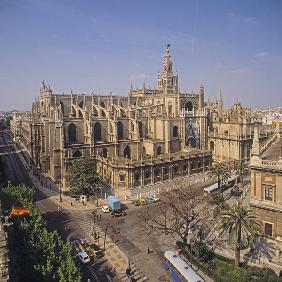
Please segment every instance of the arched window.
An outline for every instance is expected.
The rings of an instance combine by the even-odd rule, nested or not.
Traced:
[[[68,136],[69,142],[76,142],[76,126],[72,123],[71,123],[68,128]]]
[[[213,141],[211,141],[210,144],[210,150],[213,151],[214,151],[215,145]]]
[[[118,138],[119,140],[124,138],[123,127],[123,126],[122,122],[118,121],[117,126],[117,132]]]
[[[178,127],[177,126],[173,126],[173,137],[178,137]]]
[[[138,126],[140,138],[143,138],[144,137],[143,132],[143,125],[141,121],[139,121],[138,124]]]
[[[108,156],[108,150],[105,148],[104,148],[100,151],[100,155],[105,158],[109,157]]]
[[[124,149],[124,157],[126,158],[130,158],[131,156],[130,147],[127,145]]]
[[[101,105],[101,107],[105,108],[105,104],[102,100]]]
[[[157,148],[157,155],[161,155],[162,153],[162,148],[163,147],[159,146]]]
[[[78,150],[76,150],[73,154],[74,159],[75,158],[78,158],[82,156],[82,153]]]
[[[131,122],[131,131],[134,131],[134,124],[135,123]]]
[[[82,110],[84,105],[83,102],[82,100],[79,104],[79,106]]]
[[[192,111],[193,109],[193,103],[191,101],[187,101],[185,104],[185,111]]]
[[[98,122],[97,121],[94,125],[93,132],[94,141],[98,141],[102,139],[102,127],[100,123]]]

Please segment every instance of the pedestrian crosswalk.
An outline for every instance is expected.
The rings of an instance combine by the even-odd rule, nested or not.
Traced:
[[[127,282],[131,281],[135,281],[142,282],[149,281],[149,280],[140,270],[132,261],[130,264],[130,266],[131,272],[129,276],[126,274],[121,275],[120,277],[121,281]]]
[[[93,231],[93,216],[91,212],[92,211],[71,211],[71,215],[73,219],[77,222],[84,234],[87,234],[93,238],[91,234]],[[125,273],[119,276],[120,280],[125,282],[136,281],[141,282],[150,281],[133,262],[130,262],[131,274],[129,278],[127,274],[125,274]],[[96,223],[95,227],[95,231],[97,235],[101,238],[103,238],[105,233],[104,232]],[[130,280],[132,276],[135,280]]]
[[[73,219],[79,226],[83,233],[88,235],[89,236],[93,236],[94,229],[93,216],[91,212],[92,211],[71,211],[71,215]],[[103,231],[96,223],[95,225],[95,232],[101,237],[103,233]]]

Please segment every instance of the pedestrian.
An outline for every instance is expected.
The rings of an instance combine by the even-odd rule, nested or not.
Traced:
[[[58,213],[60,211],[60,207],[58,205],[57,209]]]
[[[72,201],[71,204],[70,202],[71,206],[73,205]]]
[[[147,250],[148,254],[150,254],[150,251],[149,246]]]

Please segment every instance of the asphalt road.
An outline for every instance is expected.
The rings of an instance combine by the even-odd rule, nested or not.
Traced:
[[[31,181],[22,163],[19,158],[17,151],[16,153],[14,147],[6,133],[4,131],[0,131],[0,158],[2,175],[1,184],[4,186],[8,184],[8,181],[12,182],[10,183],[16,185],[22,183],[26,183],[27,185],[31,185]]]
[[[37,190],[36,197],[36,203],[42,216],[46,219],[47,225],[50,229],[57,230],[62,237],[65,238],[76,239],[85,237],[85,235],[80,227],[79,218],[74,218],[71,212],[66,210],[60,210],[58,213],[58,206],[54,201],[46,197],[44,194]],[[0,178],[0,185],[3,187],[7,185],[9,181],[15,185],[23,183],[29,185],[33,185],[32,181],[25,167],[19,157],[20,152],[16,151],[14,146],[5,132],[0,131]],[[106,272],[111,275],[109,264],[103,257],[87,266],[80,265],[83,273],[83,281],[87,281],[88,278],[92,281],[97,281],[93,273],[97,274],[101,282],[108,281],[105,277]]]

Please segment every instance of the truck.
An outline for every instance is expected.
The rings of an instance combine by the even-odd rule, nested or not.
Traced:
[[[116,196],[108,196],[108,200],[109,206],[110,207],[112,211],[116,211],[121,209],[121,204],[120,199]]]

